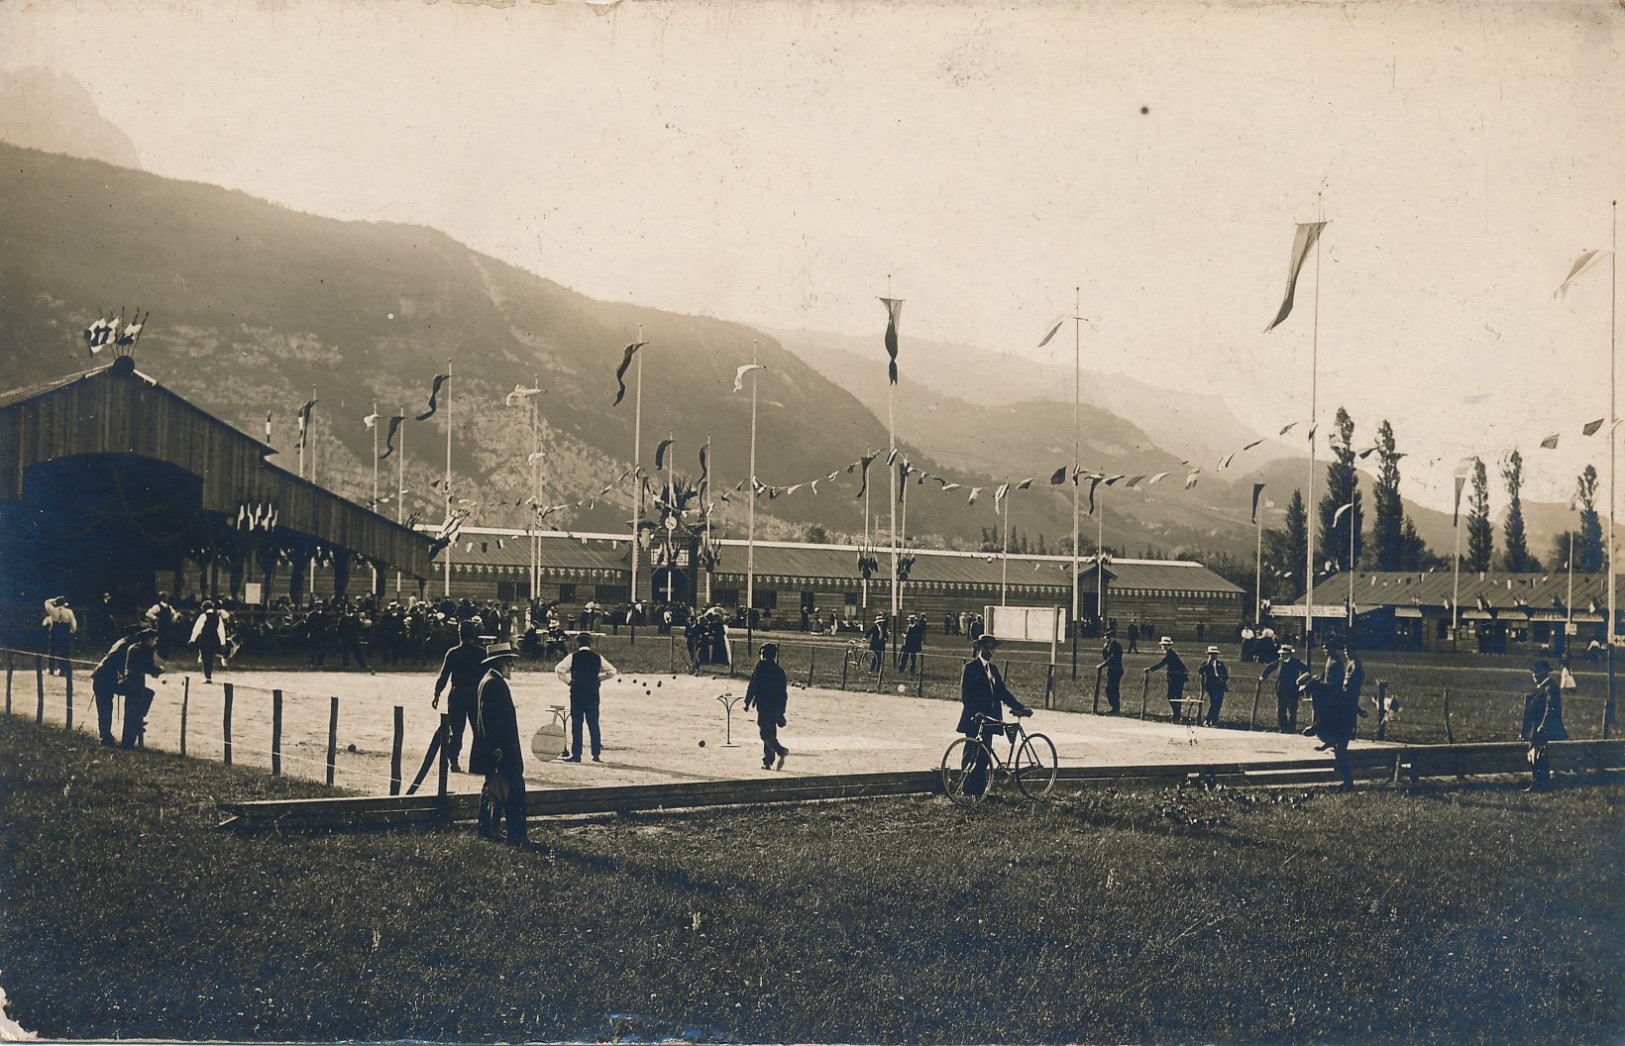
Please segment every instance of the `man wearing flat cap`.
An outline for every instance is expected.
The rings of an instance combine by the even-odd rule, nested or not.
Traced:
[[[1005,684],[999,670],[992,660],[992,654],[999,641],[991,634],[980,634],[973,643],[973,657],[967,661],[962,671],[961,690],[962,713],[956,729],[965,736],[980,736],[984,746],[965,746],[967,757],[971,757],[973,748],[975,764],[964,778],[964,792],[968,795],[981,795],[986,787],[988,745],[1003,729],[1001,703],[1008,706],[1017,718],[1031,716],[1031,711],[1014,697]]]
[[[1259,680],[1268,680],[1271,675],[1277,673],[1275,693],[1277,702],[1278,728],[1281,733],[1297,733],[1297,713],[1301,693],[1298,680],[1309,671],[1307,665],[1296,657],[1294,646],[1282,643],[1278,649],[1278,659],[1264,667]]]
[[[777,738],[777,730],[786,725],[785,714],[787,707],[787,679],[784,670],[777,662],[778,644],[769,642],[760,647],[760,659],[753,672],[745,694],[744,707],[747,712],[754,707],[757,712],[759,732],[763,745],[763,770],[782,769],[788,750]]]
[[[478,685],[468,767],[470,772],[485,774],[478,816],[478,829],[481,837],[503,839],[497,823],[505,817],[507,842],[517,845],[527,842],[526,797],[521,747],[515,707],[507,677],[519,652],[503,641],[489,647],[483,662],[486,672]]]

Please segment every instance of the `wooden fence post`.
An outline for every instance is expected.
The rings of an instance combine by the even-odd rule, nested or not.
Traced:
[[[675,675],[675,633],[671,633],[669,637],[668,672]]]
[[[183,700],[180,724],[180,756],[185,757],[187,753],[187,725],[189,705],[189,677],[183,677]]]
[[[1054,672],[1055,666],[1053,662],[1047,665],[1045,690],[1044,695],[1044,706],[1046,710],[1053,709],[1053,692]]]
[[[916,696],[919,697],[923,696],[923,691],[924,661],[925,656],[923,652],[915,654],[916,685]]]
[[[393,737],[391,765],[390,795],[400,795],[402,781],[402,754],[404,738],[404,707],[398,705],[393,708]]]
[[[1249,721],[1249,731],[1257,730],[1256,723],[1258,707],[1260,702],[1263,684],[1263,679],[1260,677],[1255,686],[1255,694]]]
[[[336,747],[339,712],[339,698],[331,695],[328,739],[326,776],[326,783],[330,786],[334,785],[336,772]]]
[[[273,776],[280,776],[281,772],[283,713],[283,692],[279,689],[273,689],[272,694],[273,703],[272,714],[271,755],[271,772]]]
[[[224,699],[223,720],[223,763],[228,766],[232,765],[232,713],[234,698],[234,685],[226,682],[223,686]]]
[[[12,652],[7,650],[6,659],[6,692],[5,696],[6,706],[6,715],[12,715],[12,699],[14,664]]]
[[[1099,708],[1101,681],[1103,668],[1097,667],[1093,688],[1091,710],[1091,714],[1099,714]],[[1075,665],[1073,678],[1076,679]]]
[[[848,675],[852,660],[850,648],[843,656],[843,662],[840,687],[843,692],[847,689]]]
[[[816,660],[816,645],[809,647],[809,665],[807,681],[807,687],[812,687],[814,680],[814,675]]]
[[[66,692],[65,705],[65,730],[70,733],[73,728],[74,696],[73,673],[71,661],[65,661],[64,676]]]
[[[1145,720],[1147,716],[1147,708],[1149,684],[1149,673],[1143,674],[1142,689],[1142,699],[1140,713],[1140,719]]]
[[[44,719],[45,701],[43,660],[41,656],[35,655],[35,664],[38,700],[36,722],[42,724]]]
[[[1454,744],[1453,732],[1451,720],[1450,703],[1450,692],[1448,687],[1443,689],[1443,710],[1444,724],[1446,733],[1447,743]]]

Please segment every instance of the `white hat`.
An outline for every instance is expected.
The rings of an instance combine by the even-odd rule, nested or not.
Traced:
[[[1220,648],[1215,645],[1209,645],[1206,650],[1206,653],[1211,654],[1216,654],[1220,653]]]
[[[1159,639],[1159,644],[1164,645],[1172,645],[1173,641],[1171,637],[1164,636]]]

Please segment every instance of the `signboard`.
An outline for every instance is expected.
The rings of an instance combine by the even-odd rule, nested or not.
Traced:
[[[1067,609],[1060,606],[1039,607],[985,606],[984,611],[985,629],[1002,641],[1010,642],[1057,643],[1067,641]]]
[[[1314,604],[1313,617],[1320,618],[1347,619],[1348,611],[1346,604]],[[1290,606],[1273,606],[1269,608],[1270,616],[1278,618],[1304,618],[1304,609],[1300,606],[1292,605]]]
[[[249,605],[256,605],[262,602],[262,584],[258,582],[245,582],[243,586],[243,602]]]

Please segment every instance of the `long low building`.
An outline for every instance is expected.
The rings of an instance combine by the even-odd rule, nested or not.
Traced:
[[[636,599],[645,603],[719,604],[731,608],[754,605],[768,624],[799,629],[803,612],[827,626],[830,615],[849,626],[890,607],[890,551],[884,549],[865,555],[857,546],[757,541],[752,552],[742,540],[717,541],[717,560],[711,572],[693,570],[690,550],[680,545],[668,554],[658,542],[640,551]],[[629,535],[550,532],[534,535],[509,530],[465,528],[458,538],[449,580],[453,596],[516,602],[531,598],[533,570],[537,596],[573,609],[591,601],[611,608],[633,602]],[[1102,595],[1106,617],[1124,630],[1136,623],[1143,630],[1189,638],[1233,636],[1242,621],[1243,590],[1196,562],[1108,558],[1102,580],[1092,559],[1080,560],[1081,621],[1097,622]],[[1071,607],[1071,557],[912,549],[900,596],[904,612],[925,614],[933,623],[990,605]],[[426,585],[429,596],[444,592],[444,573]],[[868,557],[877,561],[866,580],[860,562]]]
[[[1427,572],[1355,571],[1351,577],[1345,572],[1316,582],[1314,613],[1316,631],[1348,632],[1351,606],[1357,643],[1393,649],[1476,651],[1486,653],[1539,650],[1557,651],[1572,645],[1587,646],[1593,638],[1606,642],[1606,574],[1485,572],[1458,574],[1447,570]],[[1271,616],[1299,632],[1305,614],[1303,600],[1270,608]]]

